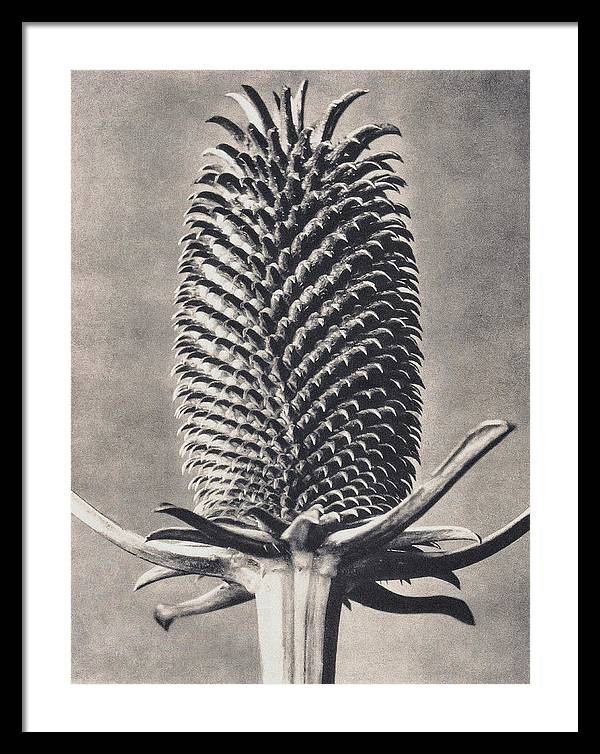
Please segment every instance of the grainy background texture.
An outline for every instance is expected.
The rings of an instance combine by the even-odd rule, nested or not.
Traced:
[[[264,95],[309,78],[308,122],[317,118],[328,103],[350,89],[370,89],[341,119],[338,134],[369,122],[392,122],[401,128],[404,140],[377,144],[403,153],[402,175],[409,183],[403,199],[411,210],[423,305],[425,406],[423,420],[423,474],[433,469],[472,426],[489,417],[515,421],[517,430],[473,469],[422,521],[466,525],[483,535],[505,524],[527,506],[529,487],[529,251],[529,79],[526,71],[75,71],[72,82],[72,488],[124,526],[145,533],[163,522],[150,511],[162,500],[189,505],[192,499],[180,470],[170,371],[173,364],[171,323],[181,222],[202,150],[222,140],[221,129],[204,121],[214,113],[239,118],[236,104],[223,96],[249,82]],[[163,582],[134,594],[130,589],[145,566],[74,520],[72,558],[72,680],[79,683],[258,683],[260,676],[254,604],[250,603],[206,616],[183,619],[166,634],[152,619],[153,604],[187,599],[208,588],[189,577]],[[529,679],[529,564],[527,536],[492,558],[460,572],[462,594],[473,610],[477,626],[469,627],[443,616],[394,616],[356,605],[341,616],[337,683],[527,683]],[[456,593],[452,587],[425,579],[406,589],[412,594]]]

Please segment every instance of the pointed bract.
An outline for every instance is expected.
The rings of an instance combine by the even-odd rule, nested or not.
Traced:
[[[428,597],[417,597],[400,595],[387,589],[379,584],[374,583],[362,585],[352,590],[348,595],[349,599],[376,610],[403,615],[416,614],[439,614],[446,615],[469,625],[475,625],[474,616],[466,603],[456,598],[444,596]]]

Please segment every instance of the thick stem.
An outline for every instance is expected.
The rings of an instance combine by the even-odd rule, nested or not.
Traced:
[[[268,564],[256,593],[256,599],[263,683],[321,684],[334,682],[337,639],[341,606],[342,592],[330,560],[326,561],[304,552],[295,552],[290,562],[279,562]]]

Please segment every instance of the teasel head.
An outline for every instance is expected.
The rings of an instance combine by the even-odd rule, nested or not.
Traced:
[[[174,321],[177,416],[181,421],[183,471],[190,474],[190,505],[163,504],[156,510],[178,521],[143,538],[121,530],[75,495],[73,512],[117,544],[156,565],[139,579],[136,589],[169,577],[192,573],[221,577],[223,586],[178,606],[158,606],[154,617],[166,630],[177,617],[203,613],[256,598],[264,681],[312,683],[333,682],[339,611],[352,600],[389,613],[438,612],[472,624],[474,618],[465,603],[453,597],[426,598],[400,595],[385,588],[381,582],[431,576],[459,587],[454,571],[497,552],[529,529],[528,512],[485,541],[465,527],[413,525],[475,462],[511,432],[513,426],[503,421],[485,422],[471,432],[425,483],[413,489],[419,457],[423,384],[419,288],[409,210],[402,201],[407,182],[396,172],[403,159],[394,149],[377,146],[402,136],[395,125],[372,122],[338,138],[335,127],[350,105],[368,92],[356,89],[335,100],[315,124],[305,123],[307,81],[294,93],[286,86],[270,107],[251,85],[229,95],[241,108],[243,126],[224,116],[209,117],[208,126],[224,130],[224,140],[206,151],[185,216]],[[447,552],[445,543],[469,542],[456,552]]]
[[[176,335],[179,416],[183,421],[185,471],[191,471],[196,511],[212,520],[234,521],[253,526],[252,510],[259,509],[287,524],[315,505],[341,528],[386,512],[403,500],[410,490],[419,456],[421,399],[419,302],[416,265],[406,222],[410,212],[398,198],[406,182],[391,167],[401,156],[371,148],[381,136],[401,134],[395,126],[373,123],[335,142],[334,128],[347,107],[366,92],[358,89],[335,101],[315,127],[304,124],[306,85],[304,81],[296,95],[284,88],[273,115],[253,87],[244,87],[245,95],[231,94],[250,121],[244,130],[222,116],[208,119],[226,131],[231,140],[205,152],[211,162],[201,170],[186,218],[179,270],[184,277],[177,294]]]

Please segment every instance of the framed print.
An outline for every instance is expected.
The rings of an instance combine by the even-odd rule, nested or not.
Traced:
[[[564,598],[559,617],[540,631],[553,537],[564,541],[553,513],[560,502],[574,521],[572,411],[549,411],[558,375],[548,367],[550,320],[554,337],[573,331],[576,242],[551,243],[546,106],[561,91],[562,181],[576,186],[576,26],[349,25],[334,36],[331,25],[314,25],[308,52],[305,27],[234,24],[31,26],[26,29],[27,162],[28,347],[46,366],[42,385],[30,382],[27,598],[31,616],[53,614],[53,621],[30,621],[27,687],[31,729],[143,731],[248,730],[570,730],[575,724],[575,595],[561,587],[562,572],[551,576]],[[34,175],[41,165],[55,187],[36,220],[51,240],[43,254],[34,242],[32,206]],[[366,686],[383,711],[377,720],[358,720],[347,712]],[[32,577],[41,552],[53,571],[51,594]],[[546,661],[552,632],[562,631],[562,655],[550,673]],[[565,304],[559,321],[544,314],[558,289]],[[577,195],[568,191],[560,212],[575,213]],[[43,697],[63,700],[59,714],[39,705]],[[298,684],[314,686],[293,713]],[[550,52],[559,40],[566,53],[559,64]],[[308,721],[301,711],[314,705],[321,710]],[[561,388],[576,375],[561,369]],[[49,45],[58,52],[45,67]]]

